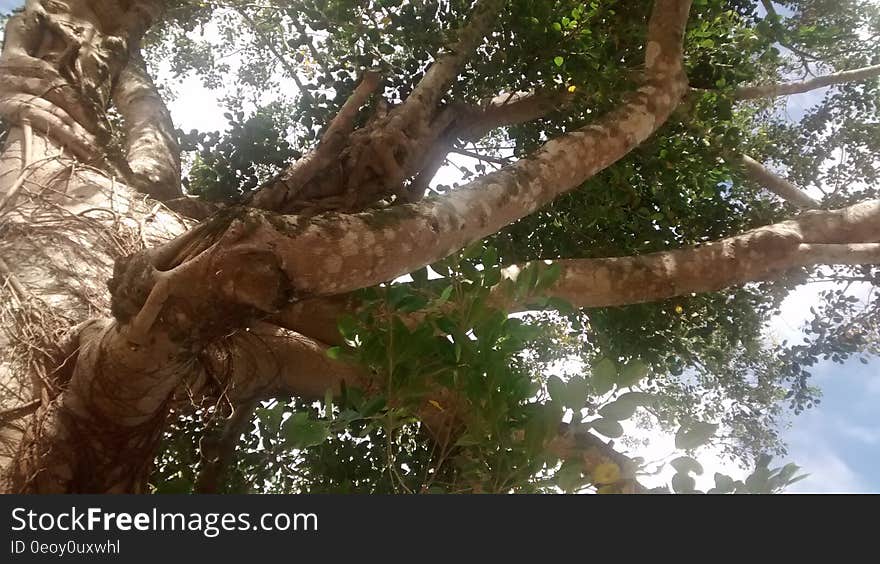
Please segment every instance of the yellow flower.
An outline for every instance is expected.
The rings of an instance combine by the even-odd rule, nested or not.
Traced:
[[[676,305],[675,308],[675,313],[677,314],[681,314],[684,312],[684,308],[680,305]]]
[[[568,87],[568,91],[569,93],[573,93],[577,90],[577,86],[573,85],[572,85]]]

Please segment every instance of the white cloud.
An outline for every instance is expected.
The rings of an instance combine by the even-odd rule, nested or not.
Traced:
[[[866,493],[870,491],[862,478],[841,458],[825,444],[817,444],[813,443],[802,450],[793,448],[792,455],[803,470],[809,473],[808,477],[792,486],[788,491],[792,493]]]

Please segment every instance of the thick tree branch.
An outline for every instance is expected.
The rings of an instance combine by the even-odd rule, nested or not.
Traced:
[[[312,338],[265,324],[258,324],[252,329],[240,331],[208,347],[201,361],[210,379],[220,384],[223,394],[235,405],[282,396],[294,396],[309,400],[321,399],[329,389],[338,394],[344,382],[349,386],[371,389],[371,378],[361,367],[331,359],[327,354],[328,346]]]
[[[171,116],[148,73],[140,52],[136,51],[130,54],[128,63],[119,76],[112,95],[117,108],[125,121],[125,137],[128,163],[133,175],[133,187],[159,200],[164,200],[181,196],[180,177],[180,150]]]
[[[22,405],[12,408],[0,410],[0,427],[4,426],[12,422],[32,414],[38,410],[42,400],[36,399]]]
[[[658,0],[649,23],[645,83],[626,103],[599,122],[550,141],[534,155],[439,198],[430,199],[418,204],[350,215],[328,214],[308,219],[238,210],[223,214],[171,244],[119,264],[112,286],[115,311],[121,321],[132,324],[132,335],[146,335],[160,317],[190,339],[213,338],[212,332],[223,327],[197,327],[194,322],[207,318],[238,320],[246,311],[275,313],[287,302],[311,296],[339,294],[385,281],[436,261],[526,215],[583,183],[587,178],[617,161],[652,134],[675,108],[686,89],[682,65],[682,41],[690,3],[686,0]],[[177,315],[165,310],[167,304],[188,302],[187,312]]]
[[[859,81],[880,76],[880,64],[821,76],[801,81],[744,87],[737,90],[734,94],[735,98],[741,100],[783,96],[807,92],[813,90],[827,86],[849,82]]]
[[[842,264],[880,264],[880,201],[874,200],[838,210],[805,212],[795,219],[759,228],[736,236],[699,246],[627,257],[559,260],[553,262],[561,267],[560,276],[554,284],[536,294],[520,296],[511,291],[510,285],[525,268],[548,268],[547,261],[511,266],[503,270],[503,281],[491,290],[490,299],[491,306],[513,312],[547,307],[543,298],[562,298],[574,307],[609,307],[656,301],[679,296],[716,291],[730,286],[767,279],[781,272],[799,267]],[[332,344],[341,343],[336,324],[342,316],[356,311],[360,304],[352,293],[331,297],[306,299],[289,305],[271,318],[272,322]],[[412,313],[413,322],[418,322],[427,312]]]
[[[658,0],[650,22],[646,53],[646,82],[631,99],[598,123],[550,141],[537,153],[497,172],[489,174],[443,197],[392,210],[327,218],[327,227],[314,222],[297,235],[297,242],[310,241],[309,248],[336,238],[327,229],[346,234],[340,250],[326,257],[325,277],[317,285],[311,278],[317,270],[293,267],[297,257],[285,257],[284,263],[297,269],[297,285],[307,286],[309,293],[327,291],[337,293],[389,279],[444,257],[467,244],[490,234],[546,204],[621,158],[655,131],[674,109],[685,90],[686,83],[681,64],[681,44],[690,1]],[[388,230],[373,227],[390,221]],[[346,279],[336,277],[345,267]],[[362,272],[367,279],[358,280]]]

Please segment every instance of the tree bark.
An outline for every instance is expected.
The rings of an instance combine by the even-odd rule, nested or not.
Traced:
[[[689,0],[657,0],[648,26],[644,81],[617,109],[595,123],[548,142],[536,153],[440,198],[355,213],[284,215],[251,207],[229,207],[195,226],[149,196],[172,198],[178,191],[179,158],[168,115],[136,55],[140,36],[157,15],[157,1],[73,0],[43,4],[30,0],[25,14],[11,20],[0,65],[0,113],[13,126],[0,155],[0,313],[3,317],[0,413],[17,415],[1,422],[3,492],[141,492],[170,407],[185,397],[225,395],[236,405],[279,394],[318,397],[346,382],[372,385],[359,368],[330,361],[324,351],[336,337],[334,311],[356,306],[345,293],[371,286],[432,263],[534,211],[625,156],[662,126],[687,89],[681,52]],[[606,305],[658,299],[763,278],[790,267],[820,263],[877,261],[878,202],[870,202],[837,211],[806,213],[793,220],[700,247],[639,256],[560,262],[564,272],[550,292],[580,305]],[[450,54],[440,55],[406,107],[350,134],[351,117],[374,88],[368,79],[329,129],[326,144],[374,142],[396,128],[419,146],[403,168],[407,174],[430,170],[426,149],[448,129],[437,100],[489,28],[503,1],[480,1]],[[106,111],[114,101],[125,117],[129,142],[123,163],[106,154]],[[397,162],[366,174],[382,191],[401,180]],[[507,120],[547,111],[524,103]],[[426,132],[401,119],[411,114],[437,128]],[[493,299],[514,309],[530,304],[506,302],[500,288]],[[340,179],[327,177],[340,194],[351,187]],[[60,17],[77,23],[76,32],[58,23]],[[302,316],[317,311],[327,315],[309,321]],[[349,154],[353,167],[367,154]],[[266,319],[299,332],[266,325]],[[369,198],[350,209],[361,210]]]

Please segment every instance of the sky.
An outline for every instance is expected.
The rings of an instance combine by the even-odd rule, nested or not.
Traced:
[[[841,366],[826,360],[812,369],[812,383],[824,391],[820,405],[797,416],[783,436],[789,447],[787,458],[774,461],[773,466],[779,466],[786,462],[795,462],[811,475],[788,491],[804,493],[846,492],[853,493],[880,492],[880,419],[876,416],[880,402],[880,359],[872,359],[867,366],[854,359]],[[168,105],[176,125],[182,129],[219,130],[225,127],[224,111],[218,101],[221,93],[208,91],[193,76],[174,86],[180,96]],[[785,301],[780,315],[772,321],[767,331],[770,336],[795,342],[800,340],[800,328],[808,314],[809,306],[816,302],[818,287],[807,286],[792,293]],[[716,470],[740,478],[743,471],[718,457],[713,451],[705,449],[697,456],[706,471],[698,479],[698,487],[711,487],[711,477]],[[824,96],[825,89],[788,97],[785,115],[795,120]],[[674,454],[672,436],[654,435],[646,452],[634,453],[655,461]],[[19,0],[0,0],[0,14],[23,3]],[[648,481],[653,485],[661,483],[671,478],[671,468]],[[444,184],[451,184],[455,169],[448,167],[441,171]]]

